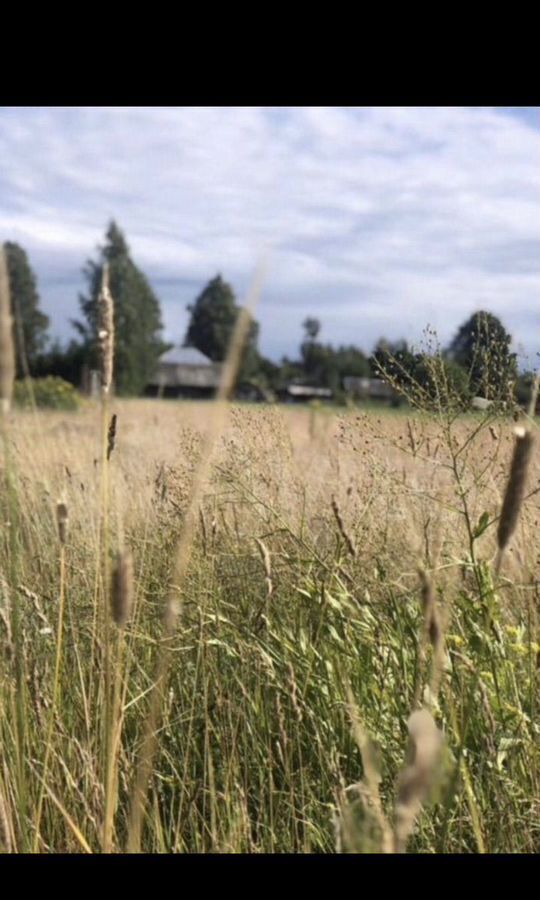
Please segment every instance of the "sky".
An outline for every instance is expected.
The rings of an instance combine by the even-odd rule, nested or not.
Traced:
[[[261,325],[260,350],[272,359],[295,355],[302,339],[302,321],[309,315],[321,319],[321,341],[356,345],[369,352],[379,338],[405,338],[417,346],[428,324],[444,346],[473,311],[484,308],[502,318],[524,363],[536,364],[540,341],[540,107],[194,108],[4,107],[0,109],[0,239],[14,241],[25,247],[38,279],[42,308],[51,318],[53,335],[66,339],[75,335],[68,322],[79,315],[77,296],[85,287],[82,271],[86,259],[93,258],[112,217],[125,233],[135,263],[145,272],[161,303],[167,341],[183,342],[188,319],[186,307],[218,272],[232,285],[241,303],[261,258],[268,258],[268,269],[256,317]]]

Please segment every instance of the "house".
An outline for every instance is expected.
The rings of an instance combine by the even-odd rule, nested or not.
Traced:
[[[195,398],[212,397],[215,393],[221,377],[221,364],[213,362],[198,350],[192,347],[174,347],[160,357],[155,375],[145,390],[146,395],[164,397],[188,397]]]
[[[278,399],[283,402],[289,403],[308,402],[313,400],[326,401],[332,400],[333,394],[331,389],[306,385],[288,384],[287,386],[277,391]]]
[[[386,401],[396,406],[400,401],[400,397],[396,390],[388,383],[381,379],[376,378],[348,376],[343,379],[343,385],[344,389],[353,399],[362,400]]]

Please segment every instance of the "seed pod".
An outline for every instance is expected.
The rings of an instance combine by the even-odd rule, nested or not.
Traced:
[[[118,554],[112,577],[111,602],[111,609],[113,618],[116,624],[120,628],[125,627],[131,615],[133,602],[133,563],[130,551],[124,551]]]
[[[64,546],[66,544],[68,531],[68,523],[69,521],[67,505],[62,502],[58,502],[56,510],[57,525],[60,543]]]

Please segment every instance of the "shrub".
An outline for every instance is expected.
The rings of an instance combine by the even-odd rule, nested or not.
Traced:
[[[43,378],[16,381],[15,385],[14,400],[17,405],[24,408],[32,407],[32,394],[37,407],[64,410],[75,410],[79,408],[80,402],[78,393],[72,384],[58,377],[50,376]]]

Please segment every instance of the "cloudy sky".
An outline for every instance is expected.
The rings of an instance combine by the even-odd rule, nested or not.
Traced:
[[[257,317],[261,323],[261,351],[274,358],[297,351],[303,318],[313,314],[322,320],[321,339],[370,349],[380,336],[418,342],[426,325],[433,325],[444,344],[471,312],[483,307],[500,316],[515,338],[515,347],[532,361],[540,346],[540,108],[245,108],[5,108],[0,108],[0,237],[23,245],[37,274],[43,307],[51,317],[55,335],[70,337],[69,319],[78,314],[77,293],[85,287],[80,269],[102,239],[108,220],[114,217],[126,234],[135,262],[146,272],[162,304],[167,339],[182,341],[187,321],[185,307],[218,271],[232,284],[241,300],[261,255],[271,248],[270,265]]]

